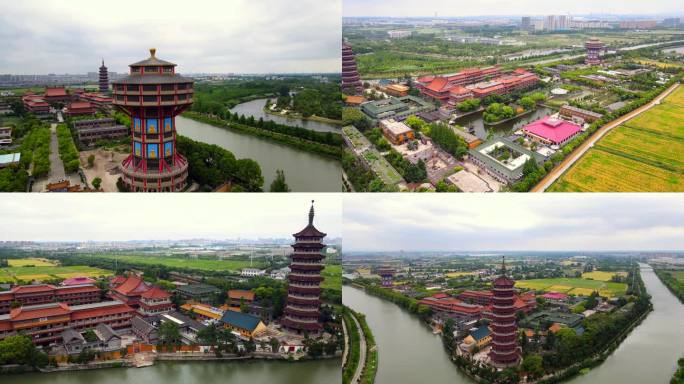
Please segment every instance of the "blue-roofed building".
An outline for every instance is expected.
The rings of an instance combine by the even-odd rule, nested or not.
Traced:
[[[467,337],[463,341],[459,346],[464,352],[472,353],[476,346],[478,350],[483,348],[490,344],[492,338],[491,333],[487,325],[483,325],[478,328],[472,329]]]
[[[257,336],[265,331],[266,327],[259,317],[248,314],[230,310],[226,310],[221,320],[221,322],[225,328],[238,333],[245,338],[249,338]]]

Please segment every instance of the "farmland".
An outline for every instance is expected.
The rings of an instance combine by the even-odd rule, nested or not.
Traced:
[[[10,267],[21,267],[32,266],[36,267],[51,266],[55,266],[57,263],[51,260],[40,258],[27,258],[23,259],[8,259],[8,263]]]
[[[48,266],[22,267],[18,267],[14,266],[0,269],[0,283],[13,283],[21,281],[28,282],[34,280],[42,280],[63,279],[80,276],[92,277],[107,276],[112,275],[112,272],[103,269],[86,266],[62,266],[46,265]]]
[[[332,289],[338,291],[342,289],[342,265],[326,265],[324,270],[322,272],[322,276],[324,277],[324,281],[322,282],[321,287],[325,289]]]
[[[592,272],[587,272],[582,274],[582,279],[590,279],[600,281],[610,281],[614,275],[619,275],[625,277],[627,276],[627,272],[622,271],[618,272],[606,271],[594,271]]]
[[[516,287],[549,292],[550,291],[560,292],[568,294],[581,295],[589,295],[594,291],[598,291],[600,295],[610,297],[618,296],[622,295],[626,292],[627,284],[577,278],[550,278],[544,279],[521,280],[516,282]]]
[[[451,278],[456,278],[464,276],[470,276],[475,274],[472,272],[448,272],[450,273],[446,273],[446,277]]]
[[[604,137],[555,183],[551,186],[550,191],[564,192],[573,191],[654,191],[668,192],[684,191],[684,160],[680,157],[684,150],[684,87],[679,87],[659,105],[622,125],[614,129]]]
[[[264,268],[266,264],[258,260],[254,260],[250,266],[250,261],[242,259],[238,260],[205,259],[173,256],[158,256],[148,255],[144,256],[128,255],[97,255],[96,258],[104,258],[132,264],[142,266],[161,265],[170,268],[183,268],[207,271],[238,271],[243,268]]]

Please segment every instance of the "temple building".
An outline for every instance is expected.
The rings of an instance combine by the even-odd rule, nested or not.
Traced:
[[[493,281],[492,313],[491,318],[492,321],[490,326],[492,333],[491,349],[489,355],[491,365],[500,368],[515,366],[520,362],[520,350],[518,344],[517,335],[516,311],[514,306],[516,299],[514,288],[515,281],[506,276],[505,263],[505,257],[502,263],[502,271],[500,276]]]
[[[322,241],[326,234],[316,229],[313,224],[314,216],[313,200],[309,215],[309,223],[302,231],[294,234],[295,242],[292,246],[294,250],[290,266],[291,272],[288,277],[288,295],[281,324],[287,328],[299,332],[318,332],[323,328],[319,320],[321,302],[320,298],[321,290],[320,285],[323,280],[321,272],[324,268],[323,262],[324,256],[322,251],[325,247]]]
[[[363,88],[358,71],[354,54],[350,45],[344,42],[342,44],[342,92],[349,94],[360,94],[363,92]]]
[[[100,68],[99,69],[99,91],[104,94],[107,94],[109,91],[109,83],[108,70],[104,63],[104,60],[102,60],[102,64]]]
[[[142,61],[131,64],[129,76],[112,82],[113,90],[113,104],[130,117],[132,128],[131,154],[121,163],[122,180],[130,191],[145,192],[179,191],[186,186],[188,174],[188,161],[177,152],[175,117],[192,105],[194,92],[192,79],[181,76],[175,72],[175,64],[156,58],[156,49],[150,49],[150,57]]]
[[[61,302],[70,305],[76,305],[92,303],[100,301],[100,289],[92,284],[83,284],[64,286],[55,286],[47,284],[29,285],[17,286],[8,291],[0,292],[0,314],[5,314],[10,312],[12,302],[16,302],[24,306],[44,304],[56,302]]]
[[[384,287],[391,287],[392,285],[392,280],[395,272],[393,268],[389,267],[380,267],[377,272],[377,273],[381,278],[381,285]]]
[[[173,305],[170,299],[171,295],[163,290],[151,284],[144,281],[140,277],[133,275],[126,277],[117,276],[110,281],[111,287],[109,295],[112,299],[120,301],[135,309],[143,317],[153,316],[173,310]]]
[[[604,51],[604,45],[599,39],[595,38],[591,38],[585,43],[586,53],[585,64],[590,65],[597,65],[601,64],[600,54],[603,49]]]

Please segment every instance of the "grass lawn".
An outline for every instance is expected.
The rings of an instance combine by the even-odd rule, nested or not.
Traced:
[[[629,273],[622,271],[611,272],[613,271],[594,271],[592,272],[583,273],[582,276],[583,279],[591,279],[601,281],[610,281],[613,275],[627,276]]]
[[[0,269],[0,282],[10,283],[20,281],[43,280],[59,278],[64,279],[79,276],[93,277],[108,276],[114,274],[110,271],[94,267],[84,266],[43,266],[39,267],[11,267]]]
[[[23,267],[31,265],[32,266],[37,267],[50,266],[54,266],[58,264],[51,260],[40,258],[26,258],[24,259],[8,259],[8,263],[10,267]]]
[[[684,271],[682,270],[667,270],[668,274],[669,273],[680,282],[683,282],[684,284]]]
[[[549,292],[549,291],[562,292],[568,294],[583,295],[587,295],[594,291],[598,291],[600,295],[609,297],[620,296],[626,292],[627,284],[577,278],[551,278],[547,279],[543,279],[521,280],[516,282],[516,287],[524,288]]]
[[[325,265],[325,268],[322,272],[322,276],[325,278],[321,285],[322,288],[337,290],[342,290],[342,284],[341,280],[342,276],[342,265]]]

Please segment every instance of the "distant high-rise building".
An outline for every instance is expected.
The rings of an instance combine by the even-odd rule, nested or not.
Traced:
[[[104,63],[104,60],[102,60],[102,64],[100,68],[99,69],[99,89],[101,93],[108,93],[109,89],[109,81],[108,70]]]
[[[565,30],[569,29],[569,17],[565,15],[561,15],[559,16],[558,17],[557,28],[555,29],[561,30]]]
[[[521,25],[521,29],[524,30],[529,31],[531,28],[531,18],[529,17],[522,17]]]
[[[308,224],[303,230],[294,234],[295,242],[292,246],[294,251],[291,257],[290,270],[288,277],[288,292],[284,314],[281,322],[284,327],[300,332],[318,332],[323,328],[319,320],[321,303],[320,298],[321,290],[320,285],[323,280],[321,272],[324,268],[323,262],[324,256],[322,251],[325,247],[322,241],[326,234],[315,228],[313,223],[314,217],[314,209],[312,200]]]
[[[544,29],[547,31],[552,31],[556,30],[556,19],[554,15],[549,15],[545,17]]]
[[[359,76],[354,54],[350,45],[344,42],[342,44],[342,91],[349,94],[359,94],[363,92],[363,87]]]
[[[600,54],[603,49],[604,51],[604,45],[601,41],[596,38],[592,38],[585,43],[586,53],[585,63],[589,65],[597,65],[601,63]]]
[[[505,261],[502,261],[502,271],[500,276],[493,281],[492,316],[492,321],[490,326],[492,334],[491,349],[489,353],[489,357],[492,365],[499,368],[514,366],[520,362],[520,351],[518,345],[517,327],[515,306],[516,298],[514,287],[515,281],[506,276]]]

